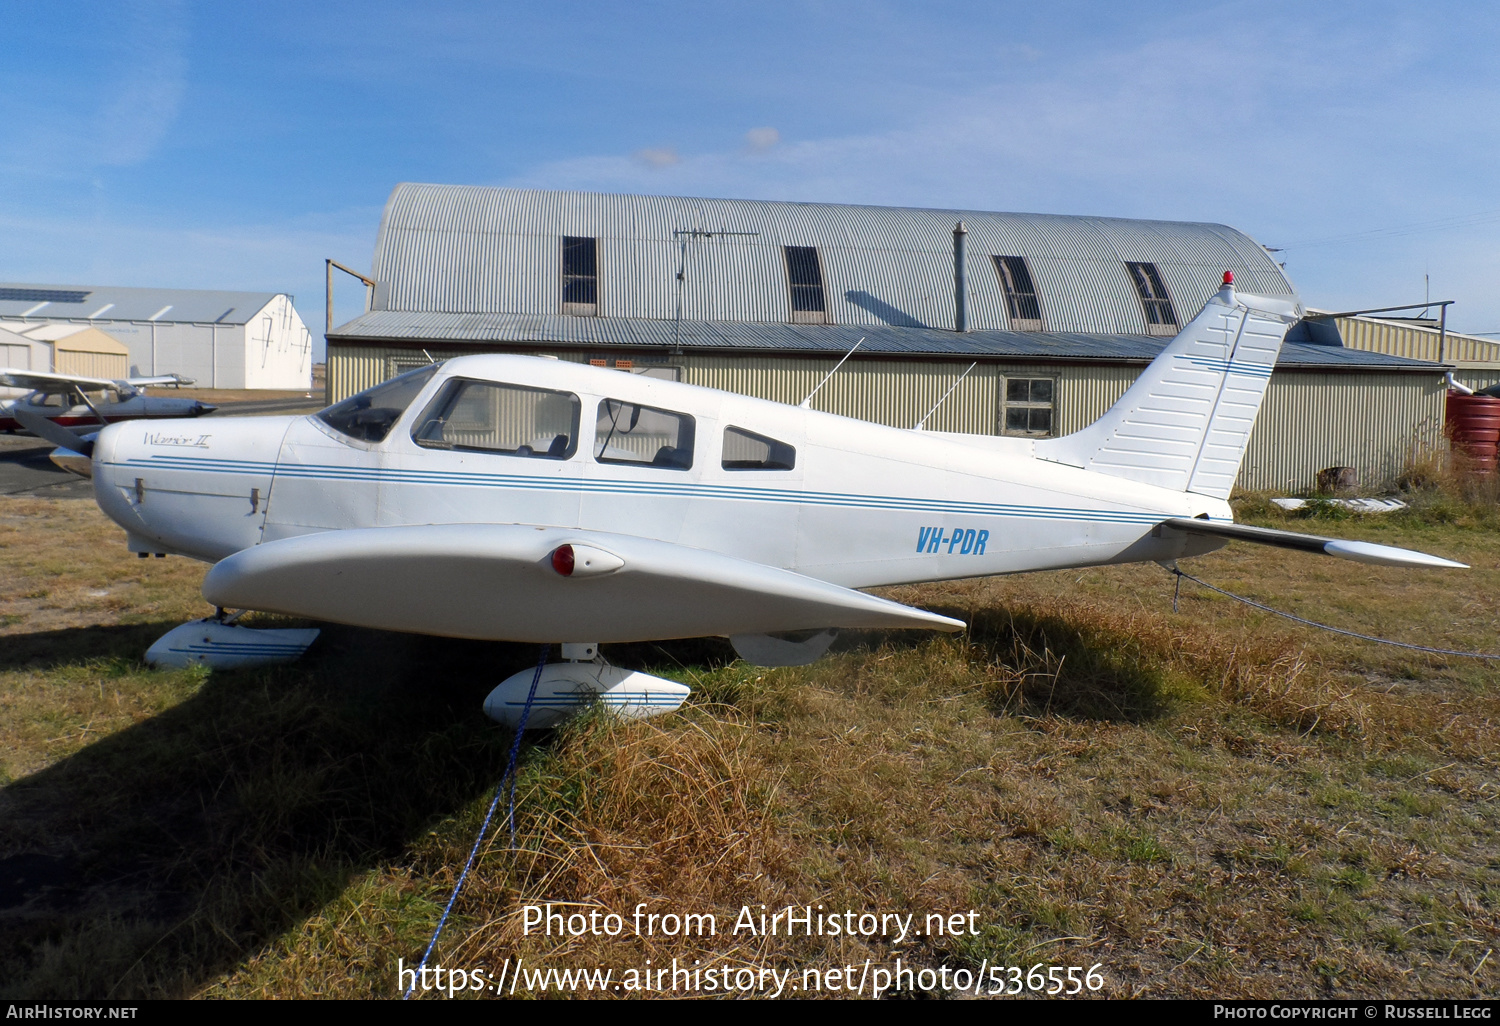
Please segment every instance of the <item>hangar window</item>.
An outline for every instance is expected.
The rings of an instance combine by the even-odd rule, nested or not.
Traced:
[[[594,316],[598,311],[597,243],[596,238],[564,236],[562,240],[562,310],[563,314]]]
[[[824,283],[817,247],[797,246],[783,246],[789,282],[792,323],[827,323]]]
[[[456,378],[448,381],[427,408],[411,433],[414,441],[422,447],[487,452],[520,457],[566,460],[575,453],[581,410],[580,399],[572,393]]]
[[[1004,379],[1000,417],[1003,434],[1037,437],[1050,436],[1053,432],[1055,405],[1056,383],[1054,378],[1008,377]]]
[[[1127,267],[1132,277],[1144,310],[1148,334],[1171,336],[1178,334],[1178,322],[1169,296],[1155,263],[1127,262]]]
[[[724,470],[792,470],[795,465],[795,450],[793,446],[735,427],[725,427],[722,464]]]
[[[695,433],[694,419],[688,415],[639,405],[616,399],[605,399],[599,404],[596,422],[594,453],[597,462],[633,464],[684,470],[691,468]]]
[[[1041,331],[1043,327],[1039,301],[1035,286],[1025,259],[1019,256],[996,256],[992,257],[1005,294],[1011,331]]]

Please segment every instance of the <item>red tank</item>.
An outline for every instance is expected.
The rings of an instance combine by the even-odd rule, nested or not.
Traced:
[[[1468,395],[1450,390],[1447,395],[1446,418],[1446,430],[1455,448],[1462,451],[1473,463],[1475,473],[1482,474],[1494,473],[1497,461],[1497,451],[1500,447],[1500,398],[1478,395]]]

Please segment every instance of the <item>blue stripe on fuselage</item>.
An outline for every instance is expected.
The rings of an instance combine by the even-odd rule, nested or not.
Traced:
[[[122,465],[130,468],[239,474],[336,481],[499,488],[523,490],[767,502],[939,513],[995,516],[1025,519],[1063,520],[1154,525],[1170,514],[1148,511],[1100,510],[844,493],[685,482],[638,482],[406,469],[284,464],[268,461],[240,461],[170,455],[127,459]]]

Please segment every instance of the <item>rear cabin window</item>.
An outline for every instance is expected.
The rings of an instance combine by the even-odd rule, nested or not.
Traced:
[[[792,446],[758,434],[734,427],[726,427],[724,434],[722,465],[724,470],[793,470],[795,465],[795,450]]]
[[[682,470],[692,467],[695,427],[693,418],[688,415],[639,405],[616,399],[605,399],[599,404],[595,432],[594,455],[599,463],[632,464]]]
[[[356,439],[374,442],[383,441],[392,427],[436,372],[441,364],[435,363],[401,375],[368,389],[323,410],[316,416],[336,431]]]
[[[579,398],[571,393],[484,381],[458,378],[449,381],[425,410],[412,433],[413,440],[422,447],[487,452],[517,457],[565,460],[575,454],[582,408]]]

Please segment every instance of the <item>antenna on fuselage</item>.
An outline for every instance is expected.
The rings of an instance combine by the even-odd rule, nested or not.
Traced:
[[[812,400],[816,395],[837,372],[865,340],[863,336],[808,395],[799,405],[800,408],[809,408]]]
[[[969,367],[952,385],[914,428],[913,430],[924,430],[927,422],[958,386],[977,365],[975,360]]]

